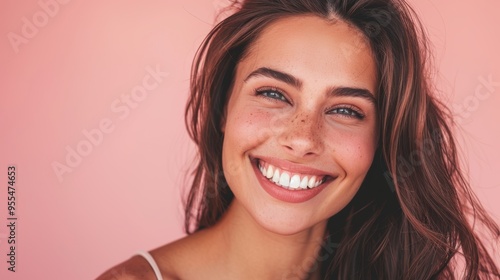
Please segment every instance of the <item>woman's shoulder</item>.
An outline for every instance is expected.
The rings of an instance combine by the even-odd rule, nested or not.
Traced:
[[[193,236],[188,236],[157,248],[149,252],[154,261],[158,266],[164,280],[170,280],[181,279],[179,272],[184,271],[190,258],[193,258],[192,250],[197,238],[193,238]],[[151,265],[146,258],[138,254],[111,268],[98,277],[96,280],[136,280],[140,279],[153,280],[157,279]]]
[[[177,240],[157,248],[151,251],[151,254],[156,261],[162,272],[165,272],[175,278],[166,278],[169,279],[183,279],[187,277],[185,273],[192,270],[193,264],[197,264],[200,260],[200,250],[203,251],[204,243],[199,238],[199,233],[194,233],[196,234],[189,235]]]
[[[125,261],[111,268],[98,277],[96,280],[158,280],[152,266],[144,256],[137,254]],[[175,269],[173,254],[169,253],[168,248],[171,244],[167,244],[149,253],[153,259],[152,261],[157,265],[162,275],[163,280],[175,280],[180,278],[176,276]]]
[[[155,280],[156,277],[149,263],[142,256],[136,255],[127,260],[111,268],[98,277],[96,280],[131,280],[148,279]]]

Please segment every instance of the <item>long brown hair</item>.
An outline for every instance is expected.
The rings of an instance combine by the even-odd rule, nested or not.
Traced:
[[[237,65],[264,28],[274,21],[287,16],[310,14],[326,19],[339,18],[361,30],[370,43],[377,66],[379,79],[377,104],[380,141],[373,163],[358,193],[343,210],[329,219],[325,237],[332,246],[323,247],[320,268],[325,279],[455,279],[454,271],[460,259],[464,268],[463,279],[499,279],[499,270],[475,230],[480,227],[496,245],[499,239],[500,230],[480,204],[462,173],[450,124],[452,120],[445,106],[433,96],[429,78],[429,65],[426,36],[421,24],[411,7],[401,0],[247,0],[240,3],[234,2],[236,12],[216,25],[208,35],[198,51],[192,67],[191,94],[186,109],[185,121],[190,135],[198,147],[198,156],[191,188],[186,201],[185,230],[190,233],[212,226],[220,219],[233,199],[233,195],[225,180],[222,169],[222,134],[220,126]]]

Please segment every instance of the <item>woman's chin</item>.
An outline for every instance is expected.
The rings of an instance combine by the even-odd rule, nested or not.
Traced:
[[[315,222],[314,223],[310,217],[303,216],[299,216],[288,213],[277,214],[276,211],[259,211],[253,215],[252,215],[257,224],[262,228],[267,231],[272,233],[286,236],[299,234],[311,230],[316,227],[320,226],[321,223],[326,224],[326,220]]]

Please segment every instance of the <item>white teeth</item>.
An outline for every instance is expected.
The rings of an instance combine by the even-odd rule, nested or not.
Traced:
[[[311,188],[315,187],[316,181],[316,176],[312,176],[309,180],[308,183],[308,187]]]
[[[290,188],[295,189],[299,188],[300,182],[301,182],[300,180],[300,176],[298,175],[293,175],[290,181]]]
[[[315,176],[308,175],[308,176],[296,174],[291,174],[287,172],[281,171],[280,169],[269,164],[267,164],[267,168],[259,162],[258,167],[262,174],[271,181],[275,183],[276,185],[281,186],[286,189],[296,190],[305,189],[310,188],[308,189],[314,188],[322,184],[323,182],[322,178]]]
[[[279,182],[280,185],[285,187],[289,187],[290,183],[290,176],[287,172],[283,172],[280,177]]]
[[[265,175],[267,178],[272,178],[274,173],[273,166],[271,165],[269,165],[267,170],[267,174],[266,172]]]
[[[274,183],[278,183],[280,179],[280,175],[278,169],[276,169],[272,178],[272,180]]]
[[[302,189],[306,189],[308,184],[308,178],[309,177],[305,176],[304,177],[300,183],[300,188]]]

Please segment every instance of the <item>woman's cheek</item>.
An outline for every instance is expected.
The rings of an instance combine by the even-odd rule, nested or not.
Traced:
[[[370,167],[372,162],[376,147],[373,140],[373,136],[371,132],[364,132],[352,133],[336,131],[337,132],[330,132],[327,142],[328,144],[328,150],[333,151],[332,155],[334,156],[336,161],[346,173],[361,175],[364,175]]]
[[[237,118],[234,124],[234,129],[236,133],[236,137],[240,139],[241,143],[250,148],[260,144],[260,143],[264,142],[275,134],[277,130],[272,126],[277,124],[272,120],[277,120],[272,113],[262,109],[258,109],[250,107],[248,107],[244,110],[240,111],[241,113]]]

